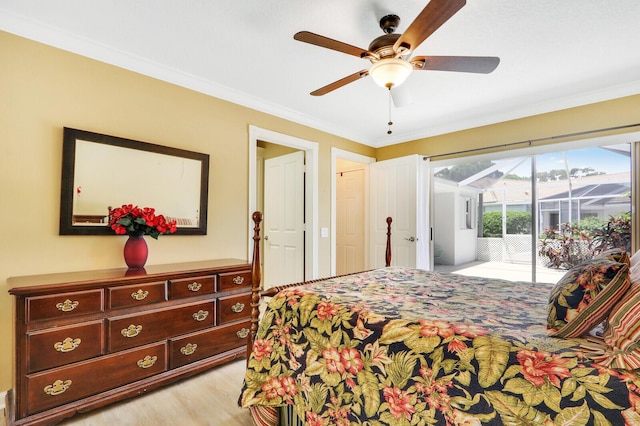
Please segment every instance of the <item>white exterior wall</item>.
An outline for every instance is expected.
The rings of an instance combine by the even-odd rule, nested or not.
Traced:
[[[434,261],[439,264],[448,265],[456,265],[476,260],[477,232],[475,225],[477,218],[477,211],[474,222],[474,227],[470,229],[463,228],[464,206],[464,196],[471,197],[476,202],[476,193],[447,192],[434,194],[434,238],[435,246]]]
[[[433,229],[434,233],[435,251],[434,256],[438,256],[433,260],[439,264],[454,264],[455,245],[454,228],[457,224],[452,213],[455,197],[455,193],[435,193],[433,198],[434,206],[434,217],[433,221],[434,227]]]

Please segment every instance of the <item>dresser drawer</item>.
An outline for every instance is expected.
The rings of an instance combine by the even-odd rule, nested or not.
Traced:
[[[109,300],[109,305],[111,309],[115,309],[125,307],[144,305],[161,302],[167,300],[166,291],[166,281],[144,283],[130,286],[114,287],[108,288]]]
[[[128,351],[70,365],[41,373],[27,375],[26,382],[28,399],[27,404],[27,412],[31,414],[129,383],[166,371],[166,343],[162,342]]]
[[[215,290],[215,284],[216,278],[213,274],[209,276],[202,276],[183,279],[171,280],[169,283],[170,295],[171,299],[196,296],[203,294],[212,294]]]
[[[251,273],[250,269],[245,271],[242,271],[230,273],[223,273],[219,274],[218,291],[224,291],[236,289],[249,288],[251,287]]]
[[[56,328],[42,331],[27,333],[26,339],[27,357],[27,372],[33,372],[55,367],[91,358],[104,354],[105,350],[104,325],[103,321],[99,320],[78,325]]]
[[[250,303],[251,301],[251,293],[243,293],[243,294],[227,296],[218,298],[218,303],[217,307],[218,309],[217,316],[218,320],[217,324],[222,325],[234,321],[249,318],[251,309]]]
[[[149,311],[143,314],[134,314],[116,317],[108,320],[109,353],[116,351],[170,338],[171,337],[214,326],[215,320],[214,301],[208,301],[181,305],[173,307]]]
[[[27,322],[64,318],[86,314],[104,312],[104,300],[102,288],[94,290],[90,290],[43,296],[27,297],[25,300]]]
[[[250,329],[250,321],[244,321],[194,333],[170,340],[169,347],[170,359],[169,363],[171,369],[246,345]]]

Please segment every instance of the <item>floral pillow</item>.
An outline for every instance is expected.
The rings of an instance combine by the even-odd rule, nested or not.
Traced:
[[[628,253],[625,249],[621,248],[613,248],[604,251],[595,256],[594,259],[609,259],[621,263],[626,263],[630,268],[631,264],[631,261]]]
[[[611,368],[633,370],[640,368],[640,283],[633,283],[630,289],[614,307],[610,313],[607,322],[607,327],[604,336],[604,340],[608,347],[604,354],[599,357],[595,357],[595,361],[604,366]]]
[[[567,272],[554,287],[551,292],[547,312],[547,324],[551,336],[560,337],[577,337],[589,331],[605,319],[617,301],[623,296],[630,286],[629,269],[627,264],[616,262],[605,258],[600,259],[594,259],[574,267]]]

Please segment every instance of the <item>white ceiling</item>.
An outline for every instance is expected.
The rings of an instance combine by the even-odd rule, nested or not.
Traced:
[[[366,77],[319,98],[308,93],[369,66],[367,60],[293,40],[293,35],[303,29],[366,49],[371,40],[383,34],[378,25],[379,18],[392,12],[402,18],[398,32],[403,32],[425,6],[428,0],[172,0],[0,0],[0,29],[148,75],[376,147],[633,94],[640,93],[640,0],[472,0],[415,50],[414,55],[500,56],[500,66],[489,75],[433,71],[414,71],[405,84],[414,99],[408,107],[392,108],[393,135],[387,135],[389,104],[387,91]]]

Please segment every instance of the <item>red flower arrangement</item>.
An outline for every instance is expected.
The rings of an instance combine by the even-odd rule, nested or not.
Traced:
[[[166,234],[175,233],[177,228],[175,220],[168,222],[164,216],[155,214],[155,209],[147,207],[142,208],[128,204],[110,211],[110,215],[109,226],[114,230],[117,235],[123,235],[136,236],[149,235],[156,240],[160,234]]]

